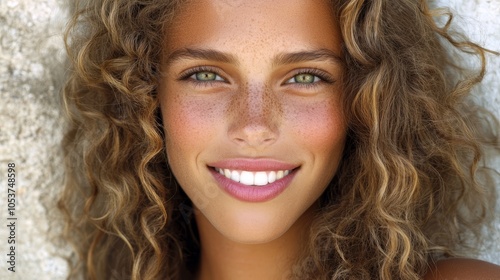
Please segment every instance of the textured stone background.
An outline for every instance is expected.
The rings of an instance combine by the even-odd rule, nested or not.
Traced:
[[[60,219],[54,205],[57,193],[61,190],[62,174],[62,162],[59,144],[63,124],[59,107],[59,90],[65,70],[61,34],[64,27],[66,17],[65,0],[0,0],[0,161],[0,279],[64,279],[67,271],[67,266],[62,257],[68,255],[70,251],[61,246],[61,242],[54,237],[61,230]],[[434,6],[449,6],[458,13],[457,22],[474,40],[492,49],[500,50],[500,0],[455,0],[451,1],[439,0]],[[8,162],[16,163],[17,185],[17,204],[16,213],[17,219],[16,273],[8,273],[7,268],[7,235],[6,179]],[[491,57],[488,74],[485,79],[485,84],[478,92],[478,98],[500,118],[500,59]],[[497,218],[496,231],[491,234],[492,245],[483,250],[479,258],[500,264],[500,218]],[[493,159],[495,168],[500,171],[500,160]]]

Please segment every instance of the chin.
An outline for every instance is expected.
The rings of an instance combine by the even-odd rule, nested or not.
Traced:
[[[305,217],[309,211],[308,205],[296,204],[294,210],[281,203],[276,204],[271,202],[258,205],[252,203],[238,204],[230,204],[217,209],[206,209],[200,213],[203,217],[204,222],[212,229],[214,234],[237,243],[244,244],[263,244],[271,242],[279,238],[286,238],[287,234],[293,231],[301,231],[301,229],[307,227],[306,223],[310,220]]]
[[[271,242],[283,236],[290,227],[285,225],[281,227],[273,226],[275,227],[269,227],[266,225],[261,224],[259,225],[253,225],[243,226],[239,228],[233,227],[225,228],[221,228],[220,231],[226,238],[234,242],[244,244],[263,244]]]
[[[265,244],[281,237],[287,232],[298,218],[295,219],[289,215],[292,213],[286,213],[283,209],[277,213],[274,211],[264,211],[268,209],[256,209],[254,208],[249,211],[228,211],[221,215],[217,215],[217,219],[212,219],[211,223],[219,233],[229,240],[239,243],[246,244]]]

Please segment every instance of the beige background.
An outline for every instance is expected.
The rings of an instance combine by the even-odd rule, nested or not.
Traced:
[[[0,279],[64,279],[68,268],[61,257],[69,254],[69,249],[61,247],[55,235],[61,230],[60,219],[54,205],[56,194],[61,190],[62,172],[62,161],[59,143],[63,124],[59,107],[59,90],[65,70],[61,34],[66,17],[65,0],[0,0],[0,226]],[[445,5],[450,6],[460,15],[457,20],[465,31],[475,40],[493,49],[500,50],[500,0],[458,0],[448,1],[442,0],[436,2],[437,6]],[[7,272],[7,238],[6,179],[8,162],[16,163],[17,185],[17,202],[16,215],[17,219],[16,273]],[[477,93],[478,99],[482,102],[500,118],[500,58],[492,58],[484,85]],[[490,233],[491,242],[478,258],[500,264],[500,218],[496,218],[496,232]],[[493,162],[495,168],[500,171],[500,158],[495,158]]]

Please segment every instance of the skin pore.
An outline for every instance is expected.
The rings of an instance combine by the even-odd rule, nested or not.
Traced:
[[[169,165],[181,186],[192,201],[202,249],[196,279],[285,279],[307,239],[308,229],[317,208],[316,202],[335,173],[343,151],[347,128],[341,108],[343,64],[340,59],[342,38],[328,1],[278,0],[233,1],[223,0],[198,0],[185,3],[167,30],[163,66],[163,78],[159,91]],[[234,161],[252,165],[271,161],[293,166],[294,176],[287,188],[275,197],[258,202],[244,201],[231,195],[221,187],[214,174],[214,167],[225,165],[232,166]],[[425,279],[481,279],[485,277],[496,277],[500,270],[496,265],[464,259],[443,261],[432,267]]]
[[[201,243],[201,256],[198,279],[280,279],[286,276],[302,248],[315,207],[315,203],[334,175],[342,154],[346,133],[346,126],[341,107],[341,37],[327,1],[298,1],[282,0],[239,1],[206,0],[186,2],[169,28],[165,46],[164,77],[159,90],[169,164],[180,185],[193,202]],[[276,164],[290,166],[292,179],[288,186],[277,196],[257,202],[241,200],[227,193],[215,178],[214,166],[241,170],[241,162],[252,166]],[[237,161],[240,168],[232,168]]]

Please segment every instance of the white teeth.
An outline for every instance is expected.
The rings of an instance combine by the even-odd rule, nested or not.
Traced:
[[[217,172],[218,172],[227,178],[245,185],[263,186],[281,179],[289,174],[291,170],[265,171],[260,171],[254,172],[248,171],[244,171],[225,169],[215,168]]]
[[[275,171],[271,171],[268,176],[268,182],[270,183],[274,183],[272,182],[276,181],[276,173]]]
[[[276,176],[276,180],[278,180],[284,177],[284,171],[280,171],[282,170],[278,171]]]
[[[224,169],[224,173],[225,177],[230,179],[231,177],[231,170],[228,169]]]
[[[240,175],[240,183],[247,185],[253,185],[254,183],[254,174],[251,172],[246,171],[242,171]]]
[[[240,180],[240,173],[238,171],[234,170],[233,170],[231,174],[231,178],[230,179],[234,181],[239,182]]]
[[[266,173],[267,172],[256,172],[254,176],[254,185],[261,186],[268,184],[268,177]]]

